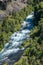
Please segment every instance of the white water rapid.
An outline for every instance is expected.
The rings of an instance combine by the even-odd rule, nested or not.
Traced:
[[[34,15],[33,11],[31,14],[27,16],[27,17],[21,25],[21,29],[19,31],[15,32],[14,31],[14,35],[13,33],[9,39],[9,42],[5,44],[5,45],[1,52],[0,53],[0,65],[2,65],[3,62],[9,62],[9,65],[12,65],[10,63],[14,61],[15,62],[21,57],[25,48],[20,48],[22,49],[19,48],[23,42],[24,40],[29,39],[30,36],[29,35],[30,32],[33,27],[33,23],[32,22]]]

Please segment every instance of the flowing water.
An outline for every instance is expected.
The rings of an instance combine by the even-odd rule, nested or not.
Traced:
[[[19,31],[15,32],[14,31],[14,35],[13,33],[9,39],[9,41],[10,42],[6,43],[4,47],[0,53],[0,65],[1,65],[5,62],[8,62],[8,65],[12,65],[14,61],[15,62],[18,61],[22,55],[24,50],[25,50],[25,48],[21,48],[20,50],[20,47],[23,43],[23,41],[30,38],[29,32],[30,34],[32,27],[33,29],[33,23],[32,22],[34,15],[34,13],[31,13],[31,14],[27,16],[23,23],[21,25],[21,29]]]

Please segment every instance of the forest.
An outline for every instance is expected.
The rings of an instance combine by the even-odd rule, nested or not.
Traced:
[[[0,20],[0,51],[1,51],[5,44],[8,42],[9,38],[12,34],[13,33],[16,31],[17,31],[21,28],[21,24],[23,21],[27,16],[29,14],[33,11],[34,11],[34,17],[33,24],[34,22],[34,27],[31,31],[30,35],[30,39],[28,40],[26,40],[24,41],[22,46],[24,47],[29,46],[29,48],[27,48],[24,52],[22,56],[18,62],[14,63],[14,65],[43,65],[43,1],[41,0],[27,0],[27,6],[23,8],[23,9],[18,12],[13,13],[15,12],[13,12],[11,16],[10,14],[7,18],[6,16],[1,22]],[[9,63],[6,63],[2,65],[6,65]],[[29,2],[30,2],[30,3],[29,4]]]

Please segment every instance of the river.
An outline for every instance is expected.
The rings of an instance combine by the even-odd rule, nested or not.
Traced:
[[[21,25],[21,29],[18,31],[13,33],[10,37],[8,43],[6,43],[4,47],[0,53],[0,65],[1,65],[5,62],[8,62],[8,65],[13,65],[13,62],[17,62],[20,58],[22,56],[23,52],[25,49],[24,47],[22,48],[19,47],[23,44],[23,41],[30,38],[29,32],[30,34],[31,30],[33,27],[34,26],[32,21],[34,17],[34,13],[33,12],[29,15],[28,15]]]

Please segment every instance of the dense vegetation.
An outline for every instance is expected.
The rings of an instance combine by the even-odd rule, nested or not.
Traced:
[[[21,24],[28,14],[32,12],[32,6],[28,5],[26,6],[28,7],[23,8],[21,11],[17,12],[14,13],[14,11],[11,16],[7,16],[6,19],[5,17],[3,21],[0,21],[0,50],[3,48],[5,43],[8,42],[9,38],[13,32],[14,33],[16,31],[17,31],[21,28]]]
[[[16,63],[13,65],[43,65],[43,17],[42,4],[40,3],[43,3],[38,0],[37,1],[36,3],[36,0],[33,1],[34,13],[34,21],[33,21],[35,26],[34,27],[30,34],[31,37],[30,40],[26,40],[23,44],[22,46],[25,46],[23,47],[28,46],[30,47],[25,50],[23,55],[20,60]]]
[[[28,46],[30,47],[28,48],[24,51],[23,55],[20,60],[16,63],[13,65],[43,65],[43,9],[42,11],[43,7],[43,4],[42,6],[43,2],[43,1],[39,0],[31,0],[32,2],[32,6],[30,5],[29,5],[25,8],[20,11],[21,12],[13,13],[12,16],[10,16],[4,19],[0,25],[0,51],[2,49],[4,45],[8,40],[10,35],[14,32],[20,29],[21,25],[20,25],[22,22],[26,17],[29,13],[31,13],[32,10],[34,10],[34,20],[33,21],[35,26],[34,27],[32,31],[31,29],[30,37],[32,37],[28,40],[24,41],[23,45],[21,45],[25,47]],[[6,63],[3,65],[8,65]],[[33,6],[33,8],[31,7]],[[29,4],[29,3],[28,2],[28,4]],[[29,1],[29,0],[28,0],[28,1]]]

